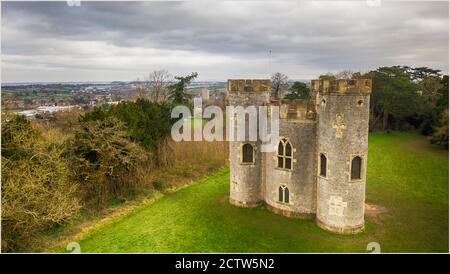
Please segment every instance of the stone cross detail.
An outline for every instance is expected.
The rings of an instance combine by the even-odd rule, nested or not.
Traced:
[[[337,130],[336,131],[335,137],[338,138],[342,138],[344,128],[345,130],[346,128],[346,127],[344,123],[344,119],[342,115],[341,114],[337,114],[336,117],[335,125],[333,125],[333,128]]]
[[[329,215],[338,216],[343,216],[344,209],[347,207],[347,202],[343,202],[343,201],[342,197],[338,196],[330,196],[330,197],[327,202],[329,206],[329,212],[328,210]]]

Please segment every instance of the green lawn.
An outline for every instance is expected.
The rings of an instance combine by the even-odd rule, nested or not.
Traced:
[[[80,240],[81,252],[366,252],[366,247],[369,242],[380,242],[382,252],[448,252],[448,152],[428,144],[425,138],[414,134],[394,133],[392,134],[371,134],[369,140],[369,150],[367,192],[367,202],[384,207],[384,213],[366,216],[366,231],[357,235],[338,235],[321,230],[311,221],[286,218],[270,212],[263,208],[247,209],[232,206],[227,201],[229,178],[229,171],[225,168],[193,184],[168,194],[149,205],[142,206],[123,217],[91,231]]]

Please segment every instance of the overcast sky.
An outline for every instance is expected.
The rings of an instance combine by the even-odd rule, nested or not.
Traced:
[[[229,78],[267,78],[274,72],[279,71],[288,75],[290,79],[312,79],[323,73],[347,69],[364,71],[382,66],[396,65],[427,66],[448,72],[449,48],[449,12],[448,2],[407,2],[397,3],[382,1],[380,6],[371,6],[364,1],[338,2],[241,2],[126,2],[82,2],[80,7],[70,7],[64,2],[2,2],[2,82],[58,81],[95,81],[132,80],[145,77],[150,71],[164,69],[175,75],[182,75],[195,71],[199,73],[199,80],[225,80]]]

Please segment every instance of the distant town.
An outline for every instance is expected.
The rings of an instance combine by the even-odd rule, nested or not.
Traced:
[[[112,105],[117,104],[123,101],[135,100],[138,96],[136,92],[136,82],[112,81],[114,82],[93,82],[89,83],[85,82],[55,83],[3,83],[1,87],[2,98],[1,102],[3,110],[7,110],[24,116],[28,119],[45,119],[52,115],[52,113],[76,108],[82,111],[87,111],[95,107],[106,105]],[[205,103],[216,103],[223,102],[225,98],[225,94],[226,82],[202,82],[198,81],[189,85],[187,91],[193,97],[201,97]]]

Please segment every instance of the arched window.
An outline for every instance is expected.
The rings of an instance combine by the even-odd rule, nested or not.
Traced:
[[[283,202],[283,200],[284,194],[283,196],[284,191],[282,186],[279,187],[278,200],[279,202]]]
[[[361,174],[362,158],[358,156],[357,156],[353,158],[351,162],[351,180],[356,180],[361,179]]]
[[[293,149],[291,144],[287,139],[283,138],[279,143],[278,147],[277,160],[278,158],[277,164],[278,168],[288,169],[292,169],[293,155]]]
[[[289,203],[289,189],[286,187],[284,190],[284,201],[285,203]]]
[[[278,190],[279,190],[278,195],[278,201],[284,203],[289,203],[289,190],[286,186],[282,185],[284,186],[280,186]]]
[[[253,163],[254,161],[253,157],[254,155],[253,151],[253,147],[251,144],[247,143],[246,142],[243,146],[242,144],[242,163]]]
[[[326,177],[327,175],[327,160],[326,156],[322,153],[320,155],[320,176]]]

